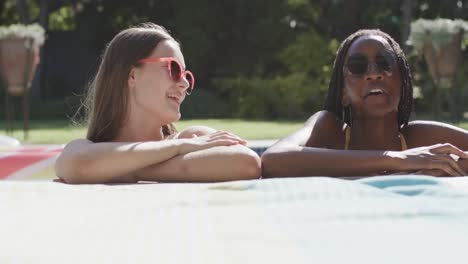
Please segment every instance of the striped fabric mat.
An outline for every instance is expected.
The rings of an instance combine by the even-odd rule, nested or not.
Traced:
[[[69,185],[45,181],[0,181],[0,263],[239,263],[418,263],[468,263],[468,177],[439,179],[432,177],[407,175],[374,177],[353,181],[321,177],[272,179],[206,184],[166,184],[146,183],[127,185]]]

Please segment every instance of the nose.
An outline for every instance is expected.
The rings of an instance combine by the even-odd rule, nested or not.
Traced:
[[[375,62],[369,62],[368,69],[366,73],[366,80],[379,80],[383,79],[383,73],[380,69]]]
[[[189,88],[190,84],[187,79],[186,76],[187,75],[182,75],[182,76],[178,82],[177,83],[178,87],[180,87],[184,92]]]

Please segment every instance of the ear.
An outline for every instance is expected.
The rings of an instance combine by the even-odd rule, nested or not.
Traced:
[[[127,82],[128,87],[131,88],[135,87],[136,85],[136,69],[132,67],[129,74]]]
[[[349,97],[347,93],[347,91],[343,86],[342,90],[342,94],[341,103],[343,107],[345,107],[349,106],[350,102]]]

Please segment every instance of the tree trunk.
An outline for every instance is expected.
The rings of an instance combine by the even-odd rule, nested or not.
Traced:
[[[402,31],[401,42],[403,50],[407,55],[409,51],[409,47],[406,43],[408,39],[410,33],[410,29],[412,18],[412,11],[414,4],[414,0],[404,0],[401,5],[402,19]]]
[[[44,29],[47,33],[48,28],[48,24],[49,6],[49,0],[40,0],[40,8],[39,19],[39,23]]]
[[[28,6],[27,5],[26,0],[17,0],[18,11],[19,13],[20,18],[20,22],[23,24],[29,24],[30,22]]]
[[[33,82],[33,86],[31,90],[33,96],[40,96],[41,99],[45,99],[47,97],[46,86],[46,62],[45,64],[46,56],[46,50],[47,40],[40,49],[40,55],[41,61],[38,65],[38,68]],[[43,27],[46,32],[48,31],[48,27],[49,5],[49,0],[40,0],[39,7],[40,7],[39,16],[39,24]]]

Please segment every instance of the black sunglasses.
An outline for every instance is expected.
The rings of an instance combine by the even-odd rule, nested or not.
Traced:
[[[358,76],[362,76],[368,72],[370,63],[367,57],[362,54],[358,53],[359,54],[354,54],[350,56],[345,64],[346,69],[348,70],[350,74]],[[395,67],[396,63],[396,59],[394,55],[387,53],[380,52],[376,55],[374,64],[375,64],[380,72],[384,72],[391,73]]]

